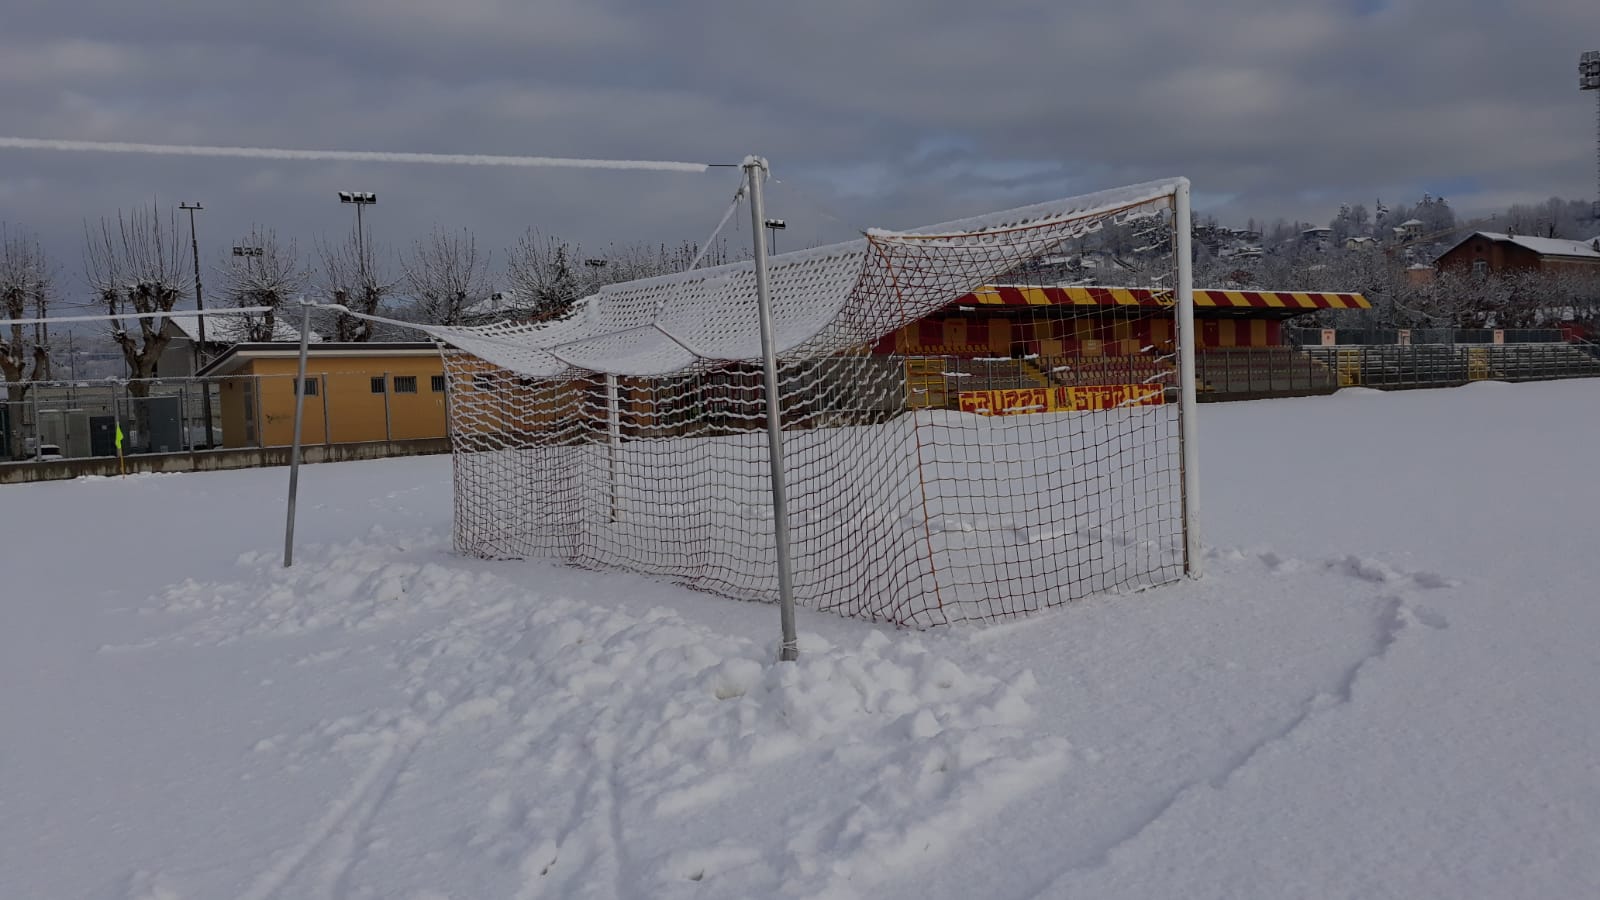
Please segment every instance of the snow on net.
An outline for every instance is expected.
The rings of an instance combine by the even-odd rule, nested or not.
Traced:
[[[1179,577],[1183,565],[1177,405],[1164,402],[1173,383],[1171,310],[1144,309],[1142,315],[1166,318],[1165,340],[1124,341],[1109,355],[1099,339],[1075,340],[1088,326],[1122,334],[1127,324],[1091,324],[1067,307],[960,312],[984,284],[1057,284],[1063,260],[1122,253],[1127,276],[1149,285],[1171,284],[1174,182],[1159,182],[909,231],[871,231],[858,241],[773,257],[769,267],[797,604],[857,617],[921,625],[1016,615],[1099,592],[1135,589]],[[775,600],[777,583],[754,272],[749,262],[606,287],[559,321],[430,330],[456,349],[447,354],[456,490],[456,546],[463,552],[494,558],[551,558],[575,565],[648,574],[737,598]]]

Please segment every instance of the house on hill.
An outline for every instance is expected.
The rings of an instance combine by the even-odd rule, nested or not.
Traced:
[[[1440,271],[1469,271],[1480,274],[1523,271],[1589,273],[1600,276],[1600,236],[1587,240],[1544,238],[1488,232],[1473,232],[1439,256],[1434,265]]]

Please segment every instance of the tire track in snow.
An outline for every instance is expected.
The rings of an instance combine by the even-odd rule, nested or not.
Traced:
[[[1405,631],[1420,626],[1438,631],[1449,626],[1439,614],[1413,607],[1400,593],[1378,596],[1381,606],[1376,618],[1372,648],[1347,668],[1330,690],[1320,692],[1305,700],[1299,713],[1232,755],[1214,773],[1188,781],[1136,818],[1134,824],[1112,839],[1079,856],[1079,860],[1060,870],[1022,895],[1031,898],[1051,898],[1069,895],[1069,879],[1104,866],[1118,850],[1137,841],[1183,800],[1204,790],[1221,791],[1266,750],[1290,738],[1310,720],[1353,701],[1355,687],[1365,671],[1387,659]],[[1380,585],[1403,581],[1418,588],[1431,589],[1452,586],[1455,582],[1434,573],[1401,573],[1380,563],[1351,556],[1324,562],[1326,572]],[[1259,559],[1272,570],[1297,570],[1299,562],[1268,553]]]
[[[257,877],[246,892],[240,896],[240,900],[269,900],[277,895],[302,868],[307,861],[328,839],[374,789],[397,756],[399,749],[396,743],[391,742],[375,755],[365,770],[360,773],[348,789],[327,807],[322,817],[313,824],[303,839]]]
[[[359,861],[361,840],[384,805],[393,795],[396,785],[425,733],[423,729],[418,729],[402,738],[393,753],[393,764],[386,767],[387,771],[368,789],[352,815],[339,823],[328,840],[329,856],[323,874],[324,891],[320,892],[331,900],[346,896],[349,875]]]

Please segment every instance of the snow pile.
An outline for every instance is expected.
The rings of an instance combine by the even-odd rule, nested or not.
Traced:
[[[237,579],[179,583],[146,612],[199,616],[157,645],[226,646],[242,640],[299,636],[320,630],[366,633],[420,616],[436,623],[393,646],[387,665],[399,674],[399,703],[320,721],[304,731],[262,736],[252,747],[258,768],[292,771],[341,759],[353,775],[304,840],[277,854],[243,896],[304,895],[346,882],[399,887],[432,880],[408,846],[356,846],[360,835],[380,829],[394,809],[445,801],[479,811],[429,844],[452,848],[447,868],[482,892],[571,895],[596,884],[614,885],[618,896],[758,895],[847,896],[953,851],[1009,802],[1067,766],[1067,741],[1026,735],[1036,681],[1026,670],[1007,677],[969,673],[916,637],[863,628],[847,647],[805,633],[798,665],[778,665],[773,644],[723,635],[661,607],[636,614],[574,599],[531,594],[485,568],[466,570],[409,561],[409,548],[438,538],[377,533],[373,538],[313,549],[288,571],[268,552],[240,555]],[[784,810],[765,820],[746,821],[736,839],[719,826],[729,807]],[[337,651],[296,660],[301,665],[325,664],[341,657]]]

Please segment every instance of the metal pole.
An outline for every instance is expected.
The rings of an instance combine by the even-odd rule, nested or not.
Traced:
[[[390,401],[390,392],[389,388],[391,383],[390,373],[384,372],[382,376],[383,380],[383,390],[382,394],[384,406],[385,424],[385,441],[392,441],[392,423]]]
[[[365,287],[366,267],[364,248],[364,230],[362,209],[364,204],[358,198],[355,203],[357,214],[358,265],[358,269],[362,282],[363,288]]]
[[[1197,408],[1195,354],[1196,338],[1194,316],[1191,234],[1191,183],[1186,179],[1179,179],[1174,198],[1175,249],[1177,270],[1177,311],[1179,335],[1180,393],[1180,433],[1182,480],[1182,508],[1185,543],[1185,572],[1193,579],[1201,576],[1201,547],[1197,525],[1198,493],[1198,477],[1196,412]]]
[[[298,360],[298,374],[294,385],[295,395],[295,410],[290,465],[290,474],[288,491],[284,556],[284,567],[292,566],[294,533],[304,407],[305,384],[308,352],[309,326],[311,305],[301,300],[303,313]]]
[[[751,204],[754,265],[764,369],[764,385],[768,428],[769,460],[780,599],[782,638],[780,661],[795,661],[798,657],[782,446],[781,418],[773,320],[768,284],[767,251],[761,236],[765,216],[762,180],[768,170],[766,160],[751,155],[743,163]]]
[[[620,473],[619,460],[621,437],[620,403],[617,376],[613,374],[606,374],[605,379],[608,419],[610,486],[611,484],[611,521],[618,521],[620,491],[619,481]]]
[[[192,205],[180,202],[180,208],[188,211],[191,224],[191,240],[195,278],[195,293],[196,297],[199,343],[192,348],[196,375],[205,362],[205,349],[207,344],[200,262],[198,258],[198,248],[195,212],[204,208],[199,202]],[[209,388],[203,392],[202,410],[206,421],[205,436],[206,447],[210,447],[212,408]]]
[[[42,433],[39,402],[40,383],[36,381],[31,386],[30,395],[32,402],[32,417],[33,435],[35,447],[35,462],[42,458]]]
[[[324,373],[319,376],[319,397],[322,409],[322,414],[324,429],[324,446],[331,445],[331,433],[328,388],[328,375]]]

